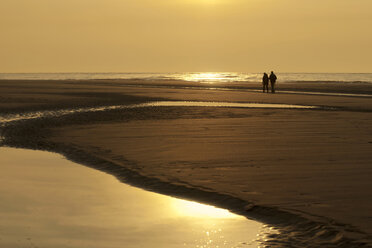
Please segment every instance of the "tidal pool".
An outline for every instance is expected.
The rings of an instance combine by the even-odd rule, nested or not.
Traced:
[[[155,248],[188,247],[258,247],[260,244],[256,237],[265,229],[262,224],[214,207],[150,192],[123,184],[111,175],[74,163],[55,153],[0,147],[0,247],[11,248],[15,247],[92,248],[105,248],[124,247],[128,248],[147,247]]]

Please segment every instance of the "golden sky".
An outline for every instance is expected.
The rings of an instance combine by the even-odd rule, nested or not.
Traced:
[[[258,72],[270,70],[285,72],[372,72],[372,0],[366,0],[0,0],[0,72],[162,72],[215,71]]]

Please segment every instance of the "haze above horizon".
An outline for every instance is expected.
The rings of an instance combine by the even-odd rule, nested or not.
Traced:
[[[324,0],[306,1],[284,0],[253,0],[249,1],[237,0],[125,0],[68,0],[64,1],[50,0],[2,0],[0,4],[0,28],[2,35],[0,42],[0,72],[6,73],[37,72],[105,72],[120,71],[133,72],[208,71],[212,72],[225,71],[259,71],[324,72],[371,72],[372,64],[372,30],[372,2],[368,0]]]

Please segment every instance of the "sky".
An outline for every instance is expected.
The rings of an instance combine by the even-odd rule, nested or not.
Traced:
[[[7,73],[34,72],[214,72],[222,71],[241,72],[259,72],[273,70],[283,72],[372,72],[372,0],[366,0],[122,0],[0,0],[0,72]]]

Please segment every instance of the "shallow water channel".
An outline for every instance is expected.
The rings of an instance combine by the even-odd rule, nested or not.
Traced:
[[[0,247],[51,247],[55,248],[112,247],[128,247],[132,248],[141,247],[161,248],[178,247],[258,247],[261,243],[257,240],[266,228],[262,224],[214,207],[158,194],[129,186],[121,183],[111,175],[74,163],[55,153],[0,147]]]
[[[4,116],[0,116],[0,126],[8,123],[20,120],[27,120],[40,118],[47,117],[53,117],[73,114],[77,113],[92,112],[96,112],[113,110],[122,109],[143,108],[156,107],[214,107],[237,108],[253,108],[296,109],[320,109],[320,106],[310,106],[302,105],[282,104],[258,103],[248,103],[226,102],[212,102],[190,101],[154,101],[139,104],[119,105],[106,106],[98,107],[92,107],[69,109],[58,110],[52,111],[41,111],[31,112],[19,114],[12,114]]]

